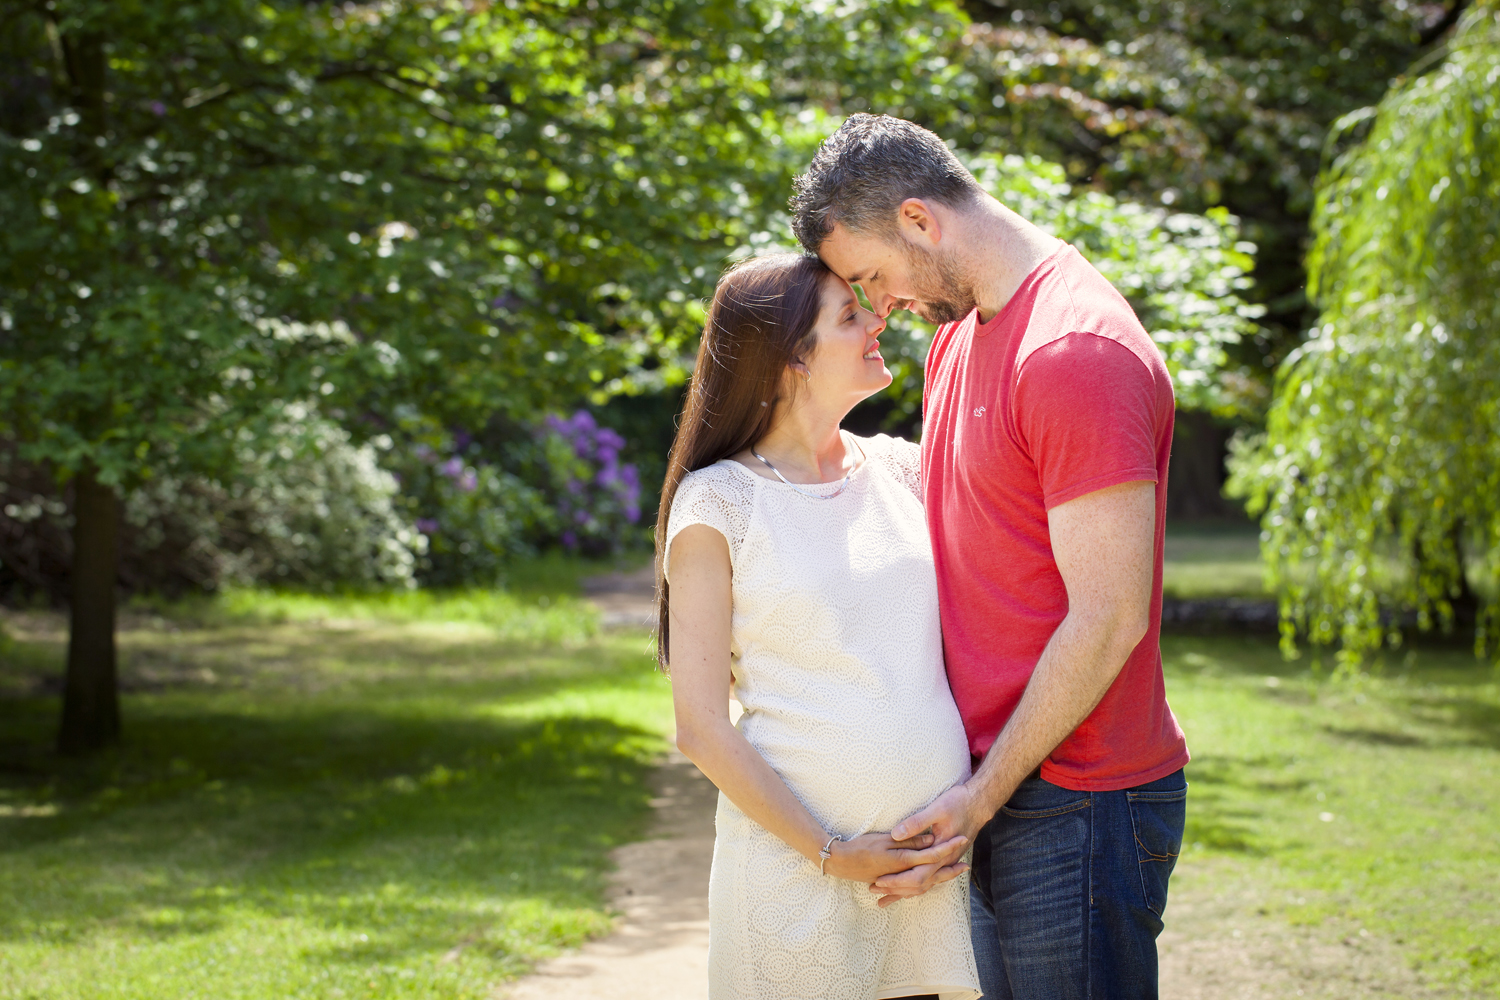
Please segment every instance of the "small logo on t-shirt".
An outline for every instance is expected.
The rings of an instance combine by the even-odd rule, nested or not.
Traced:
[[[976,418],[985,416],[986,411],[986,407],[982,406],[974,408],[973,414]]]

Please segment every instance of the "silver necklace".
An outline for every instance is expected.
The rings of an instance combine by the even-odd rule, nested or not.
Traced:
[[[850,468],[836,490],[828,494],[822,494],[811,492],[786,479],[774,465],[757,451],[752,448],[752,454],[769,468],[783,484],[787,485],[802,495],[818,500],[830,500],[840,495],[847,487],[854,470],[863,464],[864,457],[862,449],[858,449],[861,462]],[[846,439],[846,448],[848,443],[851,439]]]

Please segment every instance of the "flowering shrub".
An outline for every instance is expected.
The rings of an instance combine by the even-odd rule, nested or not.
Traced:
[[[409,510],[415,515],[415,526],[427,539],[427,551],[418,574],[423,585],[448,586],[494,581],[511,558],[534,554],[538,543],[550,532],[555,519],[542,492],[490,460],[465,435],[459,435],[441,451],[423,442],[390,458]]]
[[[544,423],[551,440],[547,452],[557,494],[554,503],[559,522],[559,540],[567,549],[605,555],[618,549],[627,535],[627,528],[640,520],[640,480],[636,466],[619,462],[619,455],[626,442],[614,429],[599,426],[591,413],[581,409],[568,418],[549,416]]]
[[[271,449],[245,447],[236,476],[221,483],[193,477],[158,476],[123,497],[118,578],[123,587],[136,592],[212,591],[228,584],[266,584],[311,589],[412,587],[428,541],[405,514],[396,478],[384,466],[381,450],[392,445],[388,438],[355,445],[347,431],[304,406],[293,403],[280,412]],[[20,462],[11,448],[0,445],[0,592],[66,597],[72,548],[66,490],[59,489],[50,470]]]
[[[629,527],[640,520],[640,479],[636,467],[619,459],[626,442],[616,431],[599,425],[590,413],[581,410],[569,417],[548,416],[539,426],[527,427],[498,423],[477,436],[461,431],[395,450],[387,457],[391,468],[397,473],[409,512],[428,545],[418,576],[425,585],[446,586],[491,582],[502,574],[506,562],[556,544],[587,555],[607,555],[629,542]]]

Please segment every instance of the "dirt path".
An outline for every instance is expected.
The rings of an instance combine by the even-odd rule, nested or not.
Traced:
[[[609,899],[622,918],[614,934],[545,964],[500,994],[510,1000],[538,1000],[567,997],[573,1000],[701,1000],[706,996],[708,924],[707,890],[714,835],[713,815],[718,791],[687,759],[674,752],[659,768],[654,777],[656,819],[651,838],[615,851],[616,868]]]
[[[1166,929],[1160,941],[1161,993],[1164,1000],[1268,1000],[1301,997],[1329,1000],[1456,1000],[1464,995],[1420,982],[1398,945],[1347,926],[1294,927],[1265,912],[1268,889],[1255,864],[1189,857],[1184,857],[1172,882]],[[715,788],[684,758],[674,752],[656,773],[656,819],[651,839],[619,849],[610,903],[623,916],[614,934],[550,962],[499,992],[498,997],[520,1000],[567,997],[576,1000],[702,1000],[706,995],[707,945],[707,884],[712,852]],[[604,609],[607,624],[637,626],[650,619],[650,583],[645,571],[592,580],[585,591]]]

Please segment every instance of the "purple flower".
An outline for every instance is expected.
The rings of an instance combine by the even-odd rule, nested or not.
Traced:
[[[472,435],[461,429],[456,429],[454,435],[454,449],[456,452],[465,450],[468,446],[474,440]]]
[[[561,540],[566,547],[570,549],[576,549],[578,545],[578,540],[576,535],[571,531],[564,531],[561,535]]]
[[[456,481],[463,475],[464,469],[464,464],[461,458],[455,456],[443,463],[440,467],[440,472],[444,475]]]
[[[436,459],[436,454],[431,447],[425,444],[419,444],[414,448],[414,453],[418,459],[427,464],[432,464]]]
[[[468,493],[474,491],[477,487],[477,473],[471,469],[466,469],[456,481],[457,488],[464,492]]]
[[[424,534],[429,535],[435,534],[438,530],[438,520],[431,518],[419,518],[416,522],[417,529]]]
[[[167,112],[167,106],[161,101],[158,100],[150,102],[149,106],[150,110],[158,117],[164,117]]]

